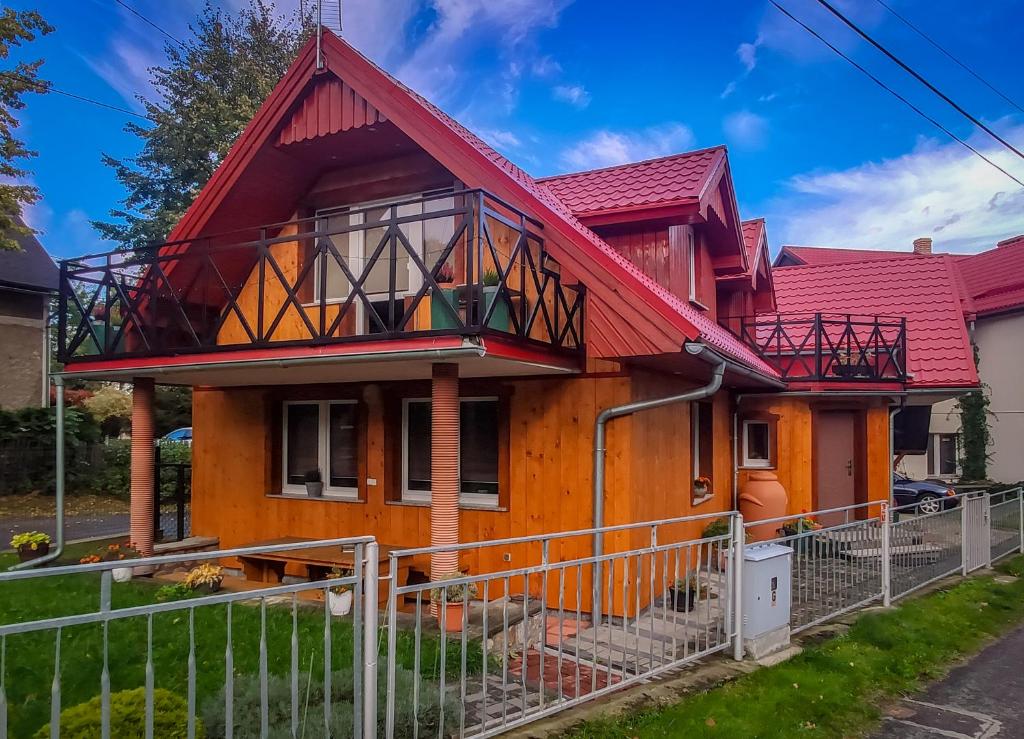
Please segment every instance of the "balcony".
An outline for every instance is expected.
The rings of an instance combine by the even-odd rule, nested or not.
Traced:
[[[902,383],[907,380],[906,361],[906,319],[901,317],[866,316],[815,313],[811,314],[773,314],[741,319],[741,338],[789,381],[866,383],[873,382],[891,382]]]
[[[583,285],[564,283],[558,263],[545,251],[541,225],[485,191],[444,192],[402,201],[317,212],[317,216],[188,241],[169,242],[144,249],[91,255],[61,262],[58,326],[60,360],[66,363],[129,357],[151,357],[438,336],[494,336],[563,355],[583,351]]]

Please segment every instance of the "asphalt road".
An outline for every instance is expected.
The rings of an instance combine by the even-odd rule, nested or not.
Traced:
[[[1021,627],[988,647],[969,662],[953,670],[945,679],[933,684],[923,693],[904,700],[890,710],[880,729],[872,736],[877,739],[934,739],[938,737],[957,739],[1016,739],[1024,736],[1024,710],[1021,705],[1024,694],[1024,627]]]
[[[129,527],[129,514],[105,514],[104,515],[70,516],[66,519],[66,538],[71,540],[127,534]],[[55,530],[55,520],[53,516],[43,517],[18,517],[0,518],[0,549],[4,548],[13,533],[28,531],[42,531],[54,536]]]

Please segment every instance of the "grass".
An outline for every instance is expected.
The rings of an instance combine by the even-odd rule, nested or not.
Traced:
[[[880,720],[879,704],[920,688],[925,682],[942,676],[953,662],[980,649],[989,640],[1024,620],[1024,578],[1005,585],[990,577],[978,577],[903,604],[892,611],[860,615],[847,634],[813,646],[787,662],[746,675],[722,687],[701,693],[668,707],[640,711],[616,718],[585,723],[569,734],[574,737],[760,737],[842,737],[863,735]],[[996,569],[1020,577],[1024,574],[1024,557],[1015,557]]]
[[[11,737],[25,737],[48,722],[56,642],[55,631],[7,636],[6,659],[2,675],[7,696]],[[9,582],[0,586],[0,624],[94,612],[98,607],[99,575],[84,574]],[[98,695],[102,665],[102,628],[98,623],[65,628],[61,636],[61,705],[68,708]],[[194,612],[198,703],[223,688],[228,626],[227,605],[198,607]],[[153,666],[156,686],[183,696],[186,690],[188,645],[188,611],[180,611],[152,616]],[[133,618],[110,622],[108,636],[111,691],[135,688],[145,684],[147,618]],[[229,609],[235,674],[258,674],[260,608],[236,603]],[[311,673],[314,686],[323,679],[324,619],[321,611],[299,608],[297,617],[300,671]],[[266,607],[268,667],[271,674],[288,675],[290,668],[292,614],[289,606]],[[340,669],[353,666],[353,630],[350,618],[331,620],[331,668]],[[158,584],[139,579],[112,586],[112,604],[115,609],[154,602]],[[441,650],[437,638],[425,634],[421,641],[420,673],[427,679],[438,677]],[[414,667],[413,636],[400,632],[396,652],[400,666]],[[446,674],[458,676],[461,644],[449,642],[446,651]],[[72,561],[96,548],[96,544],[70,545],[66,558]],[[480,644],[470,643],[466,653],[471,670],[480,665]],[[17,559],[11,554],[1,554],[0,569],[5,569]]]

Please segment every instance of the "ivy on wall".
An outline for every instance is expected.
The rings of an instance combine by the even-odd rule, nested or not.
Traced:
[[[967,481],[983,480],[987,478],[988,447],[991,437],[989,422],[989,399],[987,386],[983,384],[980,388],[957,399],[961,418],[961,442],[960,451],[961,479]],[[973,345],[975,366],[980,368],[980,355],[977,345]]]

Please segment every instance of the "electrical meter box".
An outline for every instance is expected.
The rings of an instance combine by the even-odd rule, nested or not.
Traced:
[[[745,648],[755,659],[788,646],[791,602],[791,572],[792,548],[777,544],[754,544],[745,547],[742,583],[743,631]]]

